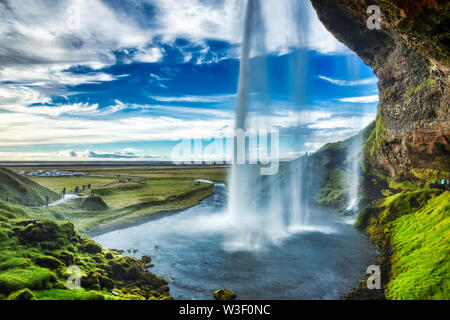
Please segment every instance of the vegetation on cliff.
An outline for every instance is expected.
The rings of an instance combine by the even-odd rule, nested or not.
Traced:
[[[381,251],[381,256],[378,262],[381,266],[385,297],[391,299],[449,299],[450,295],[448,275],[450,271],[450,261],[448,257],[448,245],[450,238],[450,192],[432,189],[424,189],[418,191],[404,192],[379,200],[361,212],[355,224],[359,228],[364,230],[379,247]]]
[[[320,169],[316,169],[318,177],[314,178],[315,181],[320,181],[320,186],[315,193],[314,199],[317,203],[337,209],[342,209],[347,206],[350,183],[351,169],[351,162],[355,160],[360,161],[362,169],[364,169],[364,164],[362,160],[362,151],[358,150],[358,144],[362,144],[366,150],[373,139],[378,126],[377,122],[373,122],[355,136],[344,141],[327,144],[312,155],[314,165]],[[363,203],[379,198],[381,194],[372,189],[372,194],[364,196]],[[361,180],[363,183],[364,177]]]

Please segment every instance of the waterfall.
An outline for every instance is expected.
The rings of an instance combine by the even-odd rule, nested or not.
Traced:
[[[232,229],[228,238],[225,242],[226,249],[233,250],[258,250],[262,248],[268,243],[277,244],[291,234],[310,227],[309,206],[309,187],[305,173],[307,163],[302,159],[280,167],[278,174],[269,176],[260,176],[261,164],[247,164],[237,163],[237,138],[235,138],[234,159],[229,180],[229,197],[227,217],[231,223]],[[268,89],[264,63],[259,59],[259,66],[251,54],[264,53],[264,47],[265,31],[262,10],[263,1],[255,0],[248,0],[244,20],[244,28],[240,62],[240,69],[235,117],[235,130],[245,130],[263,126],[267,130],[274,124],[268,123],[255,123],[249,108],[253,106],[250,96],[255,94],[253,81],[257,78],[257,94],[263,98],[268,96]],[[302,108],[305,101],[306,91],[306,85],[304,77],[306,76],[307,58],[303,51],[295,56],[297,60],[293,62],[293,69],[291,83],[293,97],[298,108]],[[294,10],[287,10],[287,19],[293,19],[293,27],[298,34],[298,45],[304,45],[308,24],[307,7],[308,1],[293,1]],[[267,99],[262,99],[263,103],[258,104],[258,112],[270,112],[270,104]],[[244,155],[250,153],[249,147],[246,143]]]
[[[361,164],[360,166],[363,139],[361,132],[352,139],[348,149],[348,155],[347,159],[348,163],[348,167],[347,183],[349,186],[348,198],[347,211],[357,211],[358,209],[359,190],[360,184],[360,180]]]

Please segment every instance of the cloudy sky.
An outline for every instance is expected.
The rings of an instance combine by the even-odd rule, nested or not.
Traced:
[[[0,0],[0,160],[168,160],[172,149],[181,139],[229,137],[233,131],[245,7],[244,0]],[[315,150],[327,142],[341,140],[354,134],[375,118],[377,102],[377,80],[370,69],[323,27],[307,0],[264,0],[260,11],[259,32],[253,43],[251,69],[252,77],[250,123],[263,125],[268,129],[276,129],[280,131],[282,156],[293,156],[302,152]]]

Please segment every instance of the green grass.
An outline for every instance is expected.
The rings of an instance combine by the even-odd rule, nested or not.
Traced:
[[[449,253],[450,233],[450,192],[444,192],[433,189],[425,189],[417,191],[402,192],[378,201],[360,213],[354,226],[365,230],[369,236],[380,248],[383,254],[380,261],[389,261],[391,267],[390,276],[385,287],[385,294],[388,299],[450,299],[449,283],[450,265]]]
[[[213,192],[212,185],[205,183],[197,183],[194,179],[224,180],[227,171],[226,167],[206,166],[196,167],[178,166],[164,167],[75,167],[70,170],[90,174],[104,175],[103,176],[61,177],[37,177],[32,180],[22,177],[24,182],[47,190],[51,189],[60,193],[65,186],[68,193],[76,187],[91,184],[94,194],[97,198],[90,198],[82,200],[75,200],[49,208],[38,207],[28,208],[8,204],[24,217],[49,218],[61,221],[69,220],[75,224],[76,230],[83,232],[87,232],[100,226],[104,227],[108,225],[120,226],[120,224],[135,223],[155,213],[184,209],[197,204]],[[23,170],[29,171],[38,168],[14,168],[18,171]],[[119,183],[119,181],[128,181],[128,179],[138,180],[138,182],[125,182]],[[42,170],[62,169],[49,167]],[[86,190],[82,195],[89,195]]]
[[[41,207],[24,208],[19,206],[7,205],[21,212],[23,217],[49,218],[61,221],[70,221],[74,224],[77,231],[88,232],[98,227],[119,226],[123,224],[136,223],[156,213],[163,211],[181,210],[195,205],[213,193],[213,185],[204,183],[200,183],[190,180],[148,180],[137,183],[125,183],[105,188],[94,189],[95,196],[100,197],[94,202],[85,202],[90,198],[73,200],[60,205],[47,208]],[[100,200],[107,204],[107,208],[100,204]],[[0,211],[2,206],[0,201]]]
[[[163,179],[161,180],[147,180],[137,183],[119,185],[111,187],[95,189],[94,191],[96,195],[100,195],[113,210],[132,209],[144,203],[150,202],[156,204],[163,204],[169,201],[174,196],[182,196],[189,192],[203,189],[212,185],[204,183],[199,184],[192,180],[177,180]]]
[[[33,266],[25,268],[14,268],[5,270],[2,272],[0,272],[0,288],[2,288],[3,293],[7,292],[11,293],[25,288],[33,289],[43,289],[50,288],[50,283],[56,280],[56,274],[48,269]]]
[[[88,290],[81,288],[79,289],[67,290],[57,289],[53,289],[41,291],[34,291],[35,296],[39,300],[108,300],[113,298],[114,296],[109,293],[105,292],[100,292],[96,291]]]
[[[59,166],[21,167],[14,167],[14,171],[32,171],[41,169],[46,171],[57,170],[66,170],[83,173],[90,175],[100,175],[106,178],[112,178],[116,180],[132,178],[164,179],[183,180],[204,179],[219,182],[225,182],[227,178],[228,166],[220,166],[216,165],[206,166],[177,166],[174,165],[170,166],[77,166],[63,167]],[[42,179],[52,181],[50,177],[39,177],[35,179]],[[61,190],[63,185],[56,185],[61,188],[57,190],[58,194]],[[54,177],[58,179],[59,177]]]
[[[1,167],[0,168],[0,195],[9,196],[13,196],[23,198],[31,198],[40,199],[40,201],[43,205],[45,202],[45,196],[48,195],[52,201],[58,199],[58,194],[47,188],[25,177],[18,174],[11,170]]]
[[[428,78],[421,83],[415,87],[411,88],[408,89],[406,93],[409,95],[417,93],[421,91],[427,87],[435,83],[434,79],[430,78]]]
[[[381,115],[381,110],[379,107],[377,116],[375,122],[375,126],[372,125],[368,127],[373,127],[370,133],[365,142],[364,149],[365,158],[369,160],[374,160],[377,153],[382,147],[384,142],[386,141],[386,130],[385,126],[384,121]]]
[[[386,295],[389,299],[409,300],[414,299],[439,299],[446,300],[450,299],[450,260],[449,256],[450,232],[450,193],[446,192],[432,199],[417,212],[405,215],[395,220],[392,226],[392,247],[394,251],[392,258],[391,280],[387,286]]]
[[[54,191],[56,193],[61,194],[63,188],[65,187],[67,192],[73,192],[77,186],[81,189],[83,185],[91,184],[92,188],[96,188],[107,185],[111,183],[118,182],[119,179],[112,177],[102,177],[80,176],[79,177],[73,176],[62,177],[39,177],[33,178],[33,182],[34,181],[43,186],[49,189]]]
[[[334,167],[328,171],[325,178],[325,182],[323,186],[320,190],[315,199],[317,203],[327,206],[334,207],[344,207],[348,197],[348,186],[346,181],[347,177],[347,173],[339,167]]]

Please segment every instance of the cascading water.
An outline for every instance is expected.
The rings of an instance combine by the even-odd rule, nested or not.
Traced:
[[[347,211],[357,211],[358,207],[359,192],[360,182],[360,176],[361,166],[360,166],[362,146],[362,134],[359,134],[353,138],[349,147],[347,160],[348,159],[349,172],[347,182],[349,186],[348,200]]]
[[[305,181],[306,161],[294,161],[287,165],[280,167],[278,174],[270,176],[260,176],[260,165],[237,164],[237,150],[235,146],[234,162],[229,180],[230,192],[228,208],[228,219],[232,222],[233,231],[224,245],[230,250],[256,250],[262,248],[267,242],[277,243],[293,232],[301,231],[310,227],[309,206],[309,188]],[[262,3],[258,0],[248,0],[245,15],[238,90],[238,98],[236,110],[235,129],[240,130],[257,129],[262,127],[269,130],[274,124],[267,122],[267,117],[264,123],[258,123],[257,119],[251,117],[250,108],[252,103],[249,98],[252,90],[251,79],[257,79],[259,84],[257,92],[258,96],[268,96],[268,86],[260,80],[266,78],[264,65],[253,65],[251,59],[252,49],[264,50],[264,25],[262,17]],[[302,75],[305,75],[306,59],[304,54],[299,53],[290,85],[294,88],[293,93],[296,102],[300,108],[305,100],[305,83]],[[298,30],[298,43],[303,45],[308,22],[305,5],[306,1],[300,1],[291,13],[294,17],[293,29]],[[255,113],[269,112],[269,103],[265,101],[254,104],[259,106]],[[246,144],[244,154],[250,153]]]

